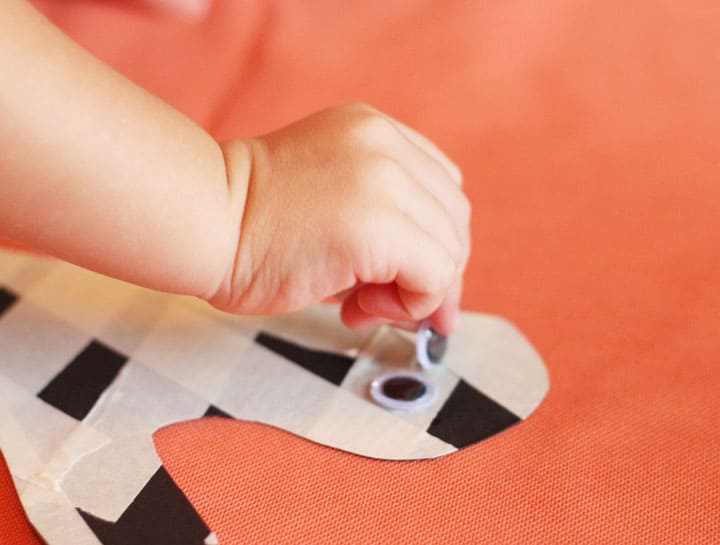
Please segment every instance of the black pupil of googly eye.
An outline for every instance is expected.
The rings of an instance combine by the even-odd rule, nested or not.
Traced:
[[[427,389],[424,383],[414,377],[395,377],[384,382],[382,386],[382,391],[385,396],[392,399],[406,401],[413,401],[418,399],[426,393]]]
[[[447,349],[447,337],[439,334],[432,330],[431,329],[427,344],[427,351],[428,359],[433,363],[439,363],[445,354]]]

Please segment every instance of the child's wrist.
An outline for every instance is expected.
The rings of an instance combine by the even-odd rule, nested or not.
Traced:
[[[220,144],[225,164],[225,169],[227,188],[227,221],[222,235],[226,240],[222,270],[218,271],[217,280],[201,297],[215,304],[231,297],[233,278],[238,271],[241,233],[250,184],[250,177],[252,170],[252,156],[248,144],[241,140],[234,140]]]

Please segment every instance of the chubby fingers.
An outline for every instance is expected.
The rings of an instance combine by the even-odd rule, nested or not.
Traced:
[[[469,203],[461,188],[462,176],[460,169],[430,140],[403,124],[369,107],[360,107],[361,112],[387,122],[385,129],[375,121],[376,139],[379,143],[377,153],[384,157],[383,168],[374,172],[382,181],[378,196],[388,198],[390,212],[375,218],[375,224],[382,226],[381,232],[367,235],[366,245],[385,245],[384,263],[380,271],[359,279],[359,283],[343,301],[342,318],[350,328],[363,328],[383,323],[414,324],[430,315],[434,328],[446,334],[454,329],[462,286],[462,277],[470,251],[469,225],[471,212]]]
[[[456,179],[448,175],[446,168],[423,149],[407,140],[398,145],[408,148],[404,152],[404,156],[408,157],[405,167],[414,181],[433,197],[444,210],[448,219],[454,227],[456,236],[461,246],[462,260],[466,261],[470,250],[470,229],[471,205]],[[426,224],[426,217],[418,218]]]
[[[399,299],[396,286],[386,285],[365,285],[350,291],[341,298],[341,315],[344,323],[353,329],[362,329],[388,324],[410,331],[416,331],[421,321],[416,320],[408,320],[405,315],[403,303]],[[446,336],[454,332],[459,322],[460,310],[460,303],[463,285],[461,274],[453,284],[441,304],[430,316],[430,321],[433,329]]]
[[[453,161],[437,146],[429,139],[420,133],[396,119],[387,116],[388,121],[392,122],[408,141],[416,146],[426,154],[445,170],[450,179],[454,181],[458,186],[462,186],[463,178],[462,172],[457,164]]]
[[[344,299],[341,316],[348,327],[359,329],[380,323],[401,322],[417,322],[432,314],[441,304],[458,277],[458,258],[451,255],[447,247],[427,230],[417,225],[413,219],[404,215],[396,215],[378,222],[383,226],[383,243],[386,254],[385,275],[361,280],[361,284]]]
[[[404,137],[404,142],[400,142],[398,152],[408,159],[404,167],[410,171],[413,178],[429,192],[445,210],[455,229],[456,236],[461,246],[453,252],[457,265],[457,277],[440,307],[430,317],[433,327],[443,334],[448,334],[454,329],[457,322],[462,291],[463,277],[470,251],[470,232],[471,204],[462,190],[462,174],[458,166],[443,153],[436,145],[423,135],[400,122],[388,117]],[[424,216],[420,216],[417,220],[420,225],[431,226]],[[396,322],[397,326],[407,328],[407,323]],[[446,246],[452,248],[452,243]]]

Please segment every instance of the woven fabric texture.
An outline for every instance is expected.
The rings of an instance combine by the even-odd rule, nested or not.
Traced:
[[[77,39],[127,75],[187,113],[221,139],[265,132],[329,104],[365,100],[430,135],[462,166],[473,207],[473,248],[463,303],[466,308],[503,315],[517,324],[539,349],[551,372],[551,391],[535,415],[504,434],[442,460],[412,463],[377,462],[327,449],[275,429],[247,423],[210,420],[176,425],[156,434],[156,445],[165,465],[225,545],[248,542],[599,543],[720,543],[720,258],[720,193],[717,177],[720,148],[720,73],[717,69],[720,5],[698,0],[683,2],[568,0],[488,2],[285,2],[278,0],[218,0],[209,20],[195,27],[104,2],[44,0],[38,4]],[[0,533],[3,543],[34,543],[4,469],[0,469]]]

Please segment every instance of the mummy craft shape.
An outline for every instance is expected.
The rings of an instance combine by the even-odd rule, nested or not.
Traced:
[[[549,387],[543,362],[525,338],[510,323],[493,316],[465,312],[460,329],[450,340],[441,362],[426,369],[417,363],[415,336],[387,328],[359,333],[344,329],[334,308],[318,307],[284,317],[252,318],[225,315],[194,299],[160,294],[106,278],[54,260],[0,251],[0,445],[29,518],[50,545],[212,543],[213,536],[163,468],[153,446],[152,435],[158,428],[175,422],[207,416],[238,418],[276,426],[315,442],[363,456],[394,460],[435,458],[475,444],[520,422],[535,410]],[[413,398],[432,392],[432,401],[413,411],[390,410],[372,398],[371,385],[378,377],[408,376],[419,376],[426,390],[398,379],[380,386],[383,393]]]

